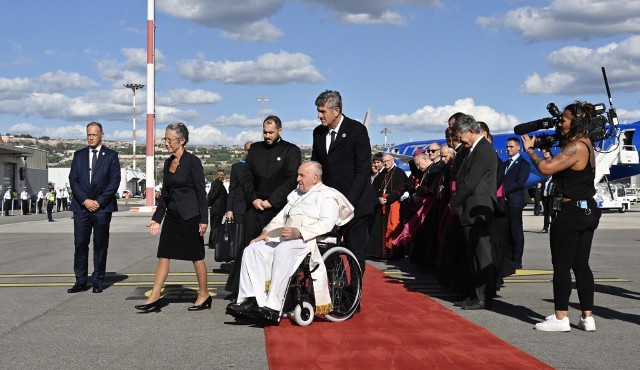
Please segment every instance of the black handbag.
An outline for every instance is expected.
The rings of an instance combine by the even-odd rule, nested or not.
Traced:
[[[238,236],[237,232],[242,228],[237,224],[231,221],[225,221],[218,239],[215,243],[214,261],[219,262],[229,262],[234,260],[237,248]]]

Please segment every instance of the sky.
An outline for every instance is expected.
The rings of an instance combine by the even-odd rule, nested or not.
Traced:
[[[237,145],[249,140],[261,140],[261,119],[273,113],[283,121],[283,138],[298,145],[311,145],[313,128],[319,124],[314,103],[317,96],[327,89],[341,92],[345,116],[361,121],[370,108],[369,133],[372,144],[384,144],[386,135],[387,144],[442,138],[448,116],[460,110],[488,123],[493,132],[510,132],[516,124],[549,116],[545,106],[552,101],[561,108],[577,99],[609,105],[601,70],[605,66],[620,123],[640,120],[640,1],[615,0],[156,0],[155,122],[157,139],[162,137],[167,124],[182,121],[189,127],[191,145]],[[133,93],[122,85],[133,82],[146,85],[147,0],[32,0],[1,2],[0,13],[0,134],[26,134],[56,138],[83,138],[88,121],[102,122],[106,140],[131,141]],[[136,142],[144,141],[147,87],[136,92]]]

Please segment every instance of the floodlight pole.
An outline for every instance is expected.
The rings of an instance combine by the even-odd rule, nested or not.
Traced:
[[[133,152],[133,158],[132,156],[133,163],[132,167],[134,171],[136,168],[136,90],[141,89],[145,86],[142,84],[128,83],[130,84],[124,84],[124,87],[131,89],[133,93],[133,130],[132,134]]]
[[[270,99],[266,97],[260,97],[256,98],[256,101],[260,103],[261,124],[261,126],[264,120],[263,113],[263,104],[264,102],[268,102]]]
[[[386,148],[387,146],[387,134],[391,133],[391,132],[388,128],[384,128],[380,133],[384,135],[384,144],[383,148]]]

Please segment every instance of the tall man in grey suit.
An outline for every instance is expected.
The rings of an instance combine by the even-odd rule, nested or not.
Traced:
[[[328,90],[319,95],[315,102],[318,117],[322,123],[313,130],[313,146],[311,160],[319,162],[323,169],[323,176],[322,180],[324,184],[337,190],[344,195],[355,208],[354,217],[345,227],[345,239],[347,247],[352,251],[357,258],[363,272],[365,268],[365,253],[369,238],[368,221],[377,197],[375,192],[370,183],[371,149],[367,128],[361,123],[345,116],[342,112],[342,101],[340,92]]]
[[[94,269],[92,277],[93,293],[101,293],[103,289],[102,285],[105,275],[110,224],[112,212],[117,211],[116,194],[121,179],[119,158],[117,152],[102,145],[103,130],[101,124],[97,122],[90,122],[86,127],[88,146],[75,152],[72,161],[69,177],[69,181],[73,196],[70,209],[73,213],[74,227],[74,269],[76,281],[73,287],[68,289],[68,293],[75,293],[87,290],[88,260],[88,245],[93,231],[93,249]]]
[[[495,285],[491,251],[490,226],[493,216],[494,206],[497,202],[496,193],[496,179],[497,157],[493,147],[481,134],[480,126],[471,115],[461,115],[456,121],[452,128],[454,134],[458,137],[465,147],[470,148],[470,153],[461,165],[458,174],[457,189],[450,202],[450,208],[459,215],[466,244],[466,254],[467,260],[470,265],[471,281],[474,292],[473,297],[462,304],[462,309],[479,309],[490,308],[492,298]]]

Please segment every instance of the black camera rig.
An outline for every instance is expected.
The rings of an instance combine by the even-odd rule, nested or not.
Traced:
[[[607,113],[605,103],[594,104],[595,111],[595,115],[588,118],[589,136],[592,142],[602,144],[603,140],[617,136],[618,126],[618,118],[613,104],[605,69],[603,66],[602,71],[607,92],[609,99],[610,108]],[[552,134],[541,133],[535,137],[534,143],[534,147],[539,148],[549,148],[555,145],[559,142],[560,137],[557,131],[559,123],[562,119],[562,113],[558,108],[555,103],[549,103],[546,108],[551,117],[544,118],[520,124],[514,127],[514,133],[518,135],[528,134],[540,130],[556,129],[556,133]]]

